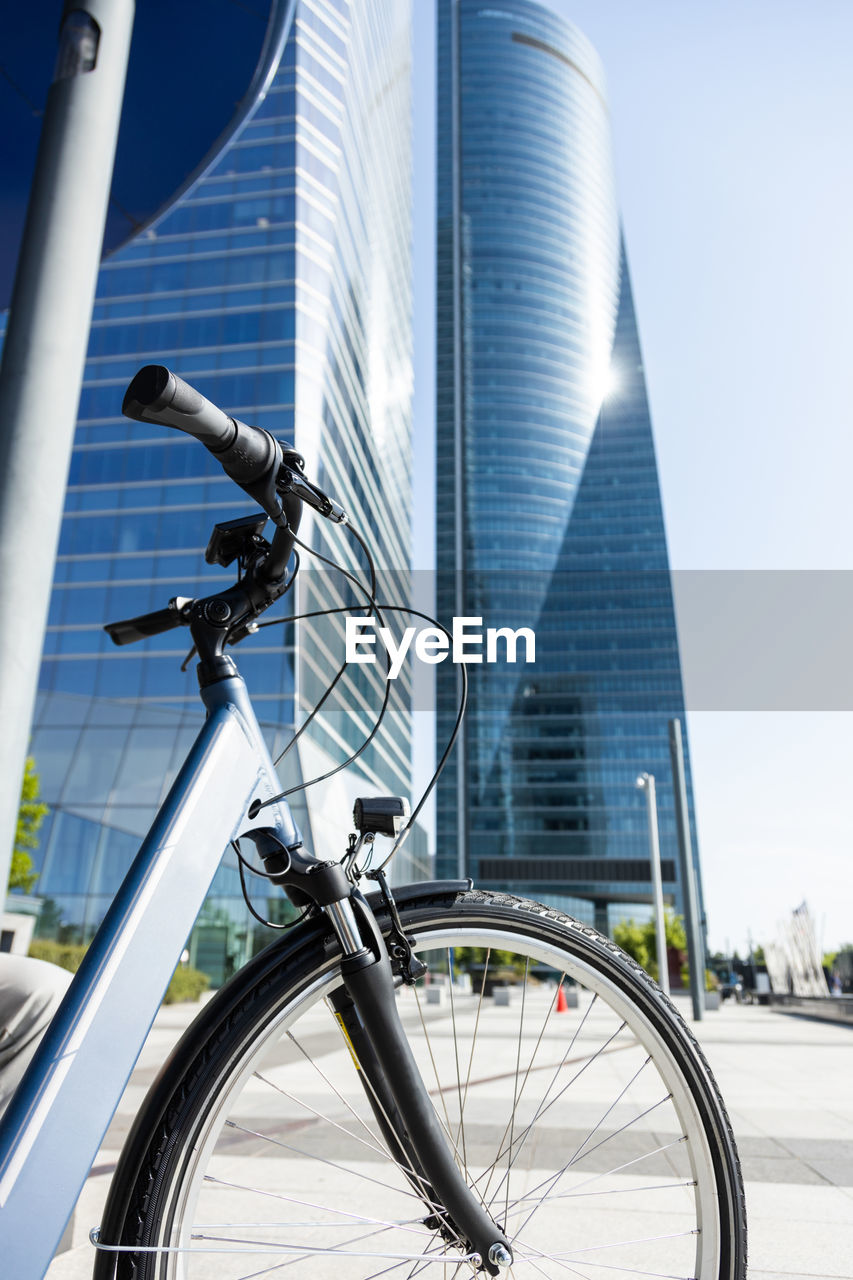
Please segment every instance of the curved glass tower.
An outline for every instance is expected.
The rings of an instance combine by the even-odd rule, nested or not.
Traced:
[[[684,713],[677,641],[649,410],[615,194],[607,103],[600,61],[585,37],[544,7],[520,0],[439,0],[437,371],[437,549],[439,616],[480,617],[485,627],[531,627],[537,636],[536,664],[469,666],[470,703],[456,769],[440,783],[437,823],[439,871],[464,874],[562,905],[606,928],[612,905],[651,901],[645,806],[635,780],[645,770],[657,778],[665,893],[681,907],[667,721]],[[455,711],[453,695],[439,683],[439,742],[449,733]]]
[[[102,623],[161,607],[174,595],[204,595],[231,572],[206,567],[202,555],[214,522],[246,513],[252,506],[200,447],[180,434],[130,422],[120,414],[123,389],[142,363],[166,363],[232,414],[296,442],[311,476],[340,499],[384,566],[406,587],[409,567],[411,355],[410,288],[410,8],[408,0],[300,0],[286,44],[286,2],[275,0],[258,70],[229,130],[163,212],[103,264],[99,281],[41,677],[41,694],[32,746],[50,811],[37,859],[42,932],[84,941],[91,936],[201,719],[193,663],[182,673],[184,632],[175,632],[123,649],[112,647]],[[280,749],[314,706],[344,656],[339,623],[317,618],[303,625],[296,645],[292,623],[263,631],[240,648],[240,666],[275,749]],[[364,787],[409,794],[409,725],[404,687],[358,767],[295,803],[296,817],[313,848],[342,854],[353,797]],[[284,760],[286,780],[313,778],[349,755],[367,737],[381,699],[381,686],[371,667],[346,676],[305,737]],[[223,865],[194,936],[193,959],[219,980],[253,948],[235,869]],[[304,553],[298,600],[285,599],[281,615],[340,604],[340,586],[331,572],[315,571]],[[321,551],[355,568],[360,563],[347,536],[307,515],[302,532]]]

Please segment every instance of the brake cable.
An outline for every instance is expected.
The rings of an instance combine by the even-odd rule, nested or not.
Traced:
[[[424,790],[407,823],[398,836],[390,852],[379,866],[378,871],[382,871],[405,840],[437,783],[457,740],[466,709],[468,690],[468,677],[466,667],[462,665],[458,668],[461,679],[460,699],[452,732],[429,782]],[[323,610],[319,610],[268,620],[258,625],[258,629],[302,620],[313,617],[351,612],[348,605]],[[378,607],[385,612],[401,612],[427,621],[451,640],[451,633],[432,616],[412,607],[398,604],[394,605],[382,602]],[[317,705],[304,725],[299,729],[300,734],[320,708],[322,702]],[[322,779],[316,779],[300,785],[307,787]],[[278,758],[280,760],[292,744],[292,740]],[[335,684],[345,668],[345,663],[335,678]]]
[[[264,801],[255,801],[250,810],[250,815],[253,819],[262,809],[291,795],[328,779],[349,766],[363,753],[378,733],[387,709],[391,692],[390,669],[391,663],[390,654],[386,654],[385,690],[382,703],[374,726],[357,751],[332,769],[310,780],[298,784]],[[293,541],[308,553],[342,574],[366,596],[371,610],[384,627],[384,619],[375,598],[357,577],[344,568],[307,545],[297,538]],[[330,687],[285,749],[273,763],[277,764],[311,722],[330,692]],[[334,678],[333,685],[343,676],[347,666],[346,660]],[[375,570],[370,552],[367,552],[372,580],[375,584]],[[352,526],[348,524],[343,526],[351,530]]]

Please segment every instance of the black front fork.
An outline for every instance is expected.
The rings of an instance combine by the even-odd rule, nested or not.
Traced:
[[[494,1276],[512,1265],[512,1252],[504,1231],[495,1223],[464,1178],[429,1097],[398,1015],[393,971],[385,942],[367,901],[355,890],[338,864],[317,862],[295,850],[284,851],[271,832],[252,832],[251,836],[268,868],[296,903],[313,902],[327,912],[343,951],[341,966],[344,988],[332,998],[332,1006],[348,1038],[363,1086],[389,1149],[427,1208],[427,1224],[478,1256],[474,1263]]]

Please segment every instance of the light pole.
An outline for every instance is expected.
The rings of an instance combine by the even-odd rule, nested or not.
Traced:
[[[637,787],[645,791],[647,806],[650,859],[651,866],[656,927],[656,943],[659,985],[668,996],[670,991],[669,984],[660,858],[655,782],[654,776],[644,771],[636,780]]]
[[[681,878],[685,915],[691,995],[694,1020],[701,1020],[704,1012],[705,966],[704,938],[698,912],[698,897],[690,834],[681,726],[680,720],[676,718],[669,721],[670,745],[677,827],[678,831]]]
[[[0,774],[0,904],[5,897],[50,591],[106,214],[134,11],[134,0],[65,0],[55,75],[48,94],[37,161],[12,300],[0,374],[0,705],[3,710],[3,768]]]

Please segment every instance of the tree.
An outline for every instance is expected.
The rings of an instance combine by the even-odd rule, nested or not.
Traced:
[[[618,923],[613,930],[613,940],[656,979],[658,979],[656,922],[653,918],[640,925],[632,919]],[[673,949],[682,953],[686,948],[687,942],[683,919],[669,907],[665,907],[664,912],[665,936],[667,951]]]
[[[8,888],[19,888],[28,893],[38,877],[32,870],[32,859],[28,851],[37,847],[38,843],[37,833],[48,811],[47,805],[39,801],[40,779],[31,756],[26,761]]]
[[[525,959],[515,952],[490,948],[474,947],[455,947],[453,951],[454,969],[458,972],[469,972],[473,969],[477,971],[485,968],[488,960],[488,971],[493,977],[510,969],[517,975],[523,975],[526,965]]]
[[[618,922],[613,929],[613,941],[642,967],[648,971],[650,958],[645,933],[645,927],[630,919]]]

